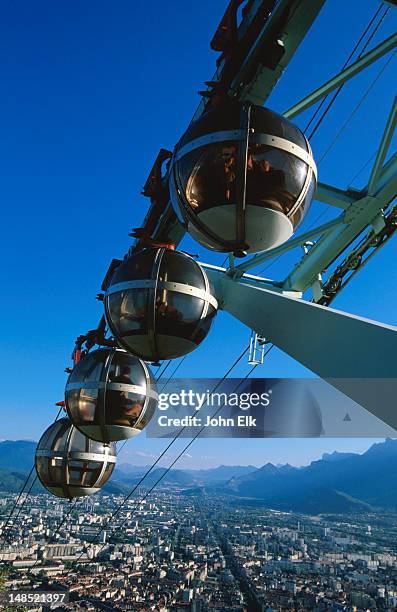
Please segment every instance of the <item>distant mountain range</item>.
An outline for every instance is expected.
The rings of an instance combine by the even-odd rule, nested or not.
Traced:
[[[220,466],[212,469],[192,470],[173,469],[164,476],[160,484],[179,489],[185,494],[202,494],[206,492],[236,499],[241,503],[259,504],[272,508],[306,513],[353,512],[384,508],[397,511],[397,440],[388,439],[381,443],[375,444],[362,455],[351,453],[338,453],[324,454],[320,460],[314,461],[308,466],[296,468],[289,465],[275,466],[269,463],[258,469],[253,466]],[[33,463],[35,443],[26,441],[2,441],[0,445],[0,491],[19,491]],[[150,466],[135,466],[125,463],[117,466],[112,478],[103,490],[106,494],[126,492],[137,483]],[[162,466],[154,469],[144,481],[143,486],[151,486],[167,471]]]
[[[173,469],[163,478],[162,482],[172,484],[183,486],[200,485],[207,485],[224,483],[233,478],[237,478],[249,474],[258,469],[254,466],[228,466],[222,465],[215,468],[196,470],[187,470]],[[114,478],[123,483],[131,485],[136,483],[144,473],[148,470],[150,466],[138,467],[131,466],[130,464],[123,464],[116,467],[114,474]],[[152,471],[145,481],[148,485],[152,485],[167,469],[160,467]]]
[[[33,441],[9,441],[5,440],[0,442],[0,469],[16,470],[22,472],[29,472],[33,464],[37,443]]]
[[[260,500],[268,506],[276,509],[291,510],[314,513],[319,512],[343,512],[367,510],[371,508],[381,508],[397,510],[397,440],[388,439],[384,442],[375,444],[362,455],[348,453],[327,455],[320,460],[314,461],[307,467],[297,468],[287,465],[277,468],[271,464],[267,464],[255,472],[231,480],[222,489],[222,493]]]

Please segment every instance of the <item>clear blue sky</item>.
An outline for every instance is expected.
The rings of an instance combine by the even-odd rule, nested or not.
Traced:
[[[3,210],[2,237],[2,284],[1,419],[0,438],[38,438],[56,414],[52,404],[61,399],[74,338],[97,324],[102,306],[94,300],[111,257],[122,257],[129,245],[128,231],[141,223],[149,202],[139,194],[159,147],[172,148],[188,123],[199,100],[197,92],[213,74],[216,56],[208,44],[226,5],[226,0],[156,2],[131,1],[3,1],[0,10],[0,31],[2,90],[0,101],[0,194]],[[332,75],[340,68],[377,6],[377,0],[365,0],[361,3],[329,0],[267,104],[280,113]],[[319,168],[319,179],[345,188],[375,151],[394,95],[397,62],[393,59]],[[250,441],[196,441],[181,465],[194,466],[227,463],[305,463],[334,448],[361,451],[369,446],[370,440],[260,440]],[[397,325],[397,290],[393,272],[397,254],[397,242],[391,241],[335,302],[336,308]],[[221,313],[207,342],[186,360],[177,376],[222,376],[249,338],[249,330]],[[348,84],[312,142],[315,157],[320,158],[386,60],[382,59]],[[258,376],[301,376],[309,373],[279,351],[274,350]],[[149,440],[143,435],[128,443],[121,460],[145,463],[164,446],[164,441]],[[396,30],[397,10],[391,10],[370,46],[376,44]],[[296,250],[265,272],[280,279],[300,254]],[[207,261],[220,262],[224,257],[209,253],[187,238],[182,246]],[[307,225],[324,209],[314,202]],[[363,186],[369,166],[353,182],[357,186]],[[246,374],[246,363],[234,371],[235,376]],[[311,111],[297,121],[302,128]],[[325,212],[323,222],[335,213]]]

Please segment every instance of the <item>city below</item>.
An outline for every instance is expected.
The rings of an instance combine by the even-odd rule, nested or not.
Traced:
[[[19,499],[19,509],[4,531],[0,549],[1,589],[3,594],[30,592],[68,592],[68,601],[57,605],[59,610],[214,611],[220,610],[273,612],[287,610],[340,611],[395,610],[397,606],[397,514],[395,509],[374,510],[361,504],[345,513],[302,513],[272,509],[258,499],[225,495],[212,491],[210,487],[186,487],[168,482],[152,491],[141,487],[125,502],[125,496],[103,493],[69,503],[42,493],[31,495],[25,504]],[[4,528],[19,494],[3,492],[0,501],[0,529]],[[33,605],[28,605],[21,604],[9,609],[32,610],[50,609]],[[386,443],[374,446],[377,455],[389,447]],[[327,462],[341,465],[346,459],[335,457]],[[251,480],[249,473],[241,478]]]
[[[142,501],[140,496],[127,502],[110,527],[105,523],[121,501],[116,495],[79,500],[58,532],[56,527],[70,510],[69,505],[46,495],[34,496],[9,533],[9,541],[0,551],[5,589],[70,591],[70,603],[62,605],[63,609],[106,610],[231,610],[235,611],[252,610],[394,610],[397,605],[397,537],[396,514],[387,512],[382,516],[372,514],[312,516],[270,510],[246,503],[223,498],[181,495],[181,491],[160,489]],[[13,494],[1,500],[2,517],[16,498]]]

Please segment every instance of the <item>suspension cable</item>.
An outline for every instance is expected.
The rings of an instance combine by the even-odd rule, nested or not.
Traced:
[[[39,477],[35,476],[30,486],[22,503],[19,508],[17,513],[13,518],[12,524],[8,527],[7,533],[3,533],[4,538],[6,542],[10,543],[10,532],[11,530],[14,526],[21,512],[24,507],[31,492]]]
[[[366,35],[382,9],[382,5],[380,5],[367,25],[341,69],[342,72],[346,68]],[[318,129],[343,87],[344,83],[343,82],[337,89],[332,99],[313,130],[310,135],[309,140],[311,139]],[[304,133],[306,133],[324,104],[329,97],[329,94],[323,98],[304,130]],[[372,34],[365,44],[359,55],[358,59],[360,58],[366,49],[382,22],[389,9],[387,8],[384,14],[381,18]]]
[[[176,366],[169,377],[165,383],[162,387],[160,391],[160,394],[166,388],[168,384],[175,375],[175,374],[186,359],[187,355],[186,354]]]
[[[163,376],[165,372],[171,364],[172,360],[170,359],[165,366],[161,372],[159,371],[156,376],[155,379],[158,380]],[[158,369],[161,370],[161,369],[162,368]]]
[[[339,95],[346,83],[345,81],[337,88],[331,99],[309,136],[309,140],[312,139],[315,134],[319,128],[321,124],[333,105],[336,99]],[[369,44],[377,32],[385,17],[389,11],[391,7],[387,7],[384,13],[379,20],[376,26],[359,54],[357,59],[360,59],[363,55]],[[342,70],[346,67],[358,46],[372,23],[375,19],[380,9],[378,9],[370,24],[365,31],[348,59],[342,69]]]
[[[206,426],[203,426],[194,436],[171,463],[157,480],[141,498],[135,502],[132,509],[134,509],[144,501],[169,472],[179,459],[185,454],[188,449],[199,436],[205,430]],[[235,388],[232,392],[236,392],[244,381],[249,377],[259,364],[255,364]],[[226,404],[221,404],[213,414],[211,418],[214,418],[224,406]],[[268,355],[275,345],[273,343],[266,351],[264,356]],[[127,518],[116,528],[118,529],[122,528],[127,520]],[[105,543],[103,543],[97,553],[97,555],[103,550]],[[75,561],[77,562],[80,559],[82,555]],[[245,354],[246,350],[241,357]]]
[[[181,435],[187,426],[183,426],[161,453],[151,466],[118,505],[106,522],[88,544],[94,544],[98,539],[100,535],[117,515],[119,513],[123,506],[131,497],[137,489],[147,477],[171,447]],[[236,359],[219,382],[215,386],[211,392],[212,394],[217,389],[241,360],[248,351],[249,347],[248,345]],[[76,563],[83,557],[84,550],[76,560]]]
[[[34,466],[32,466],[31,470],[26,478],[22,488],[18,496],[16,501],[14,503],[10,512],[2,529],[0,536],[3,536],[6,531],[12,515],[16,507],[17,507],[21,497],[34,470]]]
[[[367,97],[388,66],[392,62],[396,55],[397,51],[396,49],[390,56],[382,67],[378,72],[348,117],[337,132],[333,139],[319,160],[318,165],[322,162],[332,149],[339,138],[351,121]]]
[[[31,476],[35,468],[35,463],[33,465],[18,496],[18,497],[13,506],[5,524],[0,535],[0,536],[4,537],[6,535],[6,529],[11,520],[12,515],[15,510]],[[13,526],[21,511],[25,504],[32,489],[38,478],[37,474],[30,486],[29,490],[26,495],[17,513],[7,531],[9,532]],[[62,408],[60,408],[54,422],[57,421],[62,411]],[[5,541],[9,541],[8,537],[5,537]]]

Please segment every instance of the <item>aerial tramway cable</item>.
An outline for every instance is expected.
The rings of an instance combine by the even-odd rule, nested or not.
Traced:
[[[141,504],[164,478],[181,457],[185,454],[188,449],[200,435],[206,426],[203,426],[188,443],[166,469],[164,472],[150,488],[141,498],[134,503],[133,509],[134,509]],[[244,381],[249,378],[249,377],[259,364],[255,364],[235,388],[233,392],[236,392]],[[214,418],[224,406],[222,403],[213,414],[211,418]],[[244,355],[248,351],[248,347],[232,367],[233,368]],[[265,357],[274,347],[272,344],[265,353]],[[120,529],[125,523],[127,519],[126,519],[116,528]],[[97,554],[104,548],[105,544],[102,544]],[[103,527],[98,533],[96,537],[103,531]],[[82,553],[76,562],[82,557]],[[173,441],[175,441],[175,437]]]
[[[342,71],[346,68],[366,35],[382,9],[380,5],[363,32],[341,69]],[[342,83],[337,89],[325,110],[310,134],[309,140],[313,137],[341,91],[345,83]],[[390,8],[386,8],[372,33],[367,40],[359,54],[358,59],[362,56],[374,36],[379,28]],[[328,96],[327,94],[322,100],[304,130],[305,134],[306,133],[324,104],[327,100]]]
[[[0,535],[3,536],[5,533],[8,525],[11,519],[11,517],[16,507],[17,507],[21,497],[34,470],[34,465],[33,465],[28,475],[18,496],[16,501],[14,503],[3,527]]]
[[[35,468],[35,465],[33,465],[15,502],[9,514],[5,524],[0,535],[7,541],[8,541],[8,533],[6,533],[6,529],[10,522],[13,513],[16,508],[28,482]],[[7,532],[9,532],[19,515],[25,504],[34,485],[38,479],[37,474],[32,482],[28,491],[18,511],[16,516],[13,518],[12,523],[8,529]],[[57,421],[62,411],[62,408],[60,408],[54,422]]]
[[[175,375],[175,374],[178,370],[186,358],[187,356],[186,354],[179,362],[174,369],[171,374],[162,387],[160,391],[160,393],[164,391],[164,390],[168,385],[168,384]]]
[[[159,375],[154,378],[157,380],[158,380],[163,376],[165,372],[168,368],[172,362],[173,360],[169,359],[162,371],[157,374]]]
[[[98,541],[99,536],[103,531],[110,524],[120,511],[124,505],[131,497],[138,488],[156,466],[162,458],[181,435],[186,428],[184,426],[176,435],[160,454],[156,460],[140,479],[138,482],[119,504],[110,516],[106,523],[97,533],[89,543],[89,544],[93,544]],[[249,345],[244,350],[233,363],[222,378],[211,391],[213,394],[231,372],[238,364],[249,350]],[[202,428],[189,443],[182,452],[172,463],[166,470],[164,473],[164,477],[176,462],[202,431]],[[240,384],[252,373],[256,366],[254,366]],[[77,563],[82,558],[84,551],[83,551],[74,563]],[[151,492],[162,478],[161,477],[150,490]],[[272,346],[268,349],[267,354],[274,347]],[[217,410],[215,414],[223,407],[221,405]]]
[[[348,117],[342,125],[335,135],[333,139],[325,151],[320,158],[318,163],[320,164],[330,152],[339,138],[361,106],[373,88],[384,72],[388,66],[393,60],[397,53],[396,49],[390,56],[382,67],[378,72]]]
[[[141,478],[126,497],[120,503],[111,515],[104,526],[100,529],[94,537],[89,543],[94,544],[101,533],[117,515],[123,506],[133,494],[162,458],[167,452],[172,445],[180,436],[186,427],[183,427],[167,446],[152,465]],[[241,360],[247,352],[250,347],[246,347],[228,370],[223,377],[217,384],[211,392],[214,392]],[[71,505],[68,511],[54,533],[50,538],[49,543],[51,543],[71,513],[76,504],[77,498]],[[171,464],[164,474],[165,476],[182,454]],[[182,363],[186,357],[185,355],[173,372],[175,372]],[[164,389],[172,377],[171,375],[163,387]],[[84,553],[84,550],[77,559],[76,564]],[[31,570],[37,565],[38,559],[30,569]],[[250,371],[246,377],[247,378],[255,368],[255,366]],[[125,446],[126,440],[120,449],[120,450]],[[198,437],[198,433],[191,442]],[[157,481],[151,490],[157,485]],[[273,346],[268,349],[269,353]],[[216,411],[218,412],[222,406]]]

